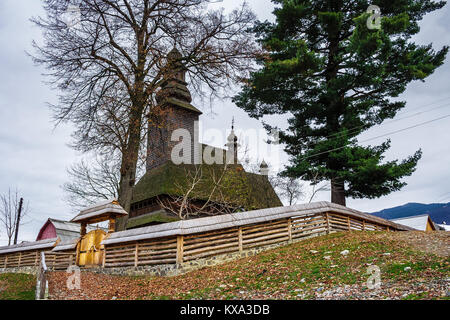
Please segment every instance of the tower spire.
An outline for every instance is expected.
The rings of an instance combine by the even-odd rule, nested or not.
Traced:
[[[237,164],[238,162],[238,156],[237,156],[239,144],[238,143],[238,139],[234,131],[235,125],[235,120],[233,115],[232,121],[231,132],[227,139],[227,143],[226,146],[228,147],[227,154],[227,163],[230,164]]]
[[[165,73],[164,78],[165,78],[161,85],[161,90],[157,93],[156,97],[158,104],[165,100],[174,98],[181,101],[181,102],[190,103],[192,102],[192,97],[188,88],[187,89],[186,74],[186,68],[183,62],[183,56],[176,46],[175,42],[173,49],[169,52],[167,56],[167,61],[164,70]]]

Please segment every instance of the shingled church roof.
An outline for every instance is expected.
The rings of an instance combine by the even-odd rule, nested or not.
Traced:
[[[135,203],[161,195],[166,195],[179,196],[184,194],[187,186],[191,186],[193,176],[199,167],[202,171],[202,176],[200,181],[191,194],[191,198],[201,200],[206,200],[210,194],[215,181],[221,176],[225,167],[217,164],[211,165],[176,165],[169,161],[163,165],[148,171],[134,187],[132,203]],[[228,165],[222,180],[223,188],[223,194],[227,201],[246,210],[253,210],[281,206],[282,204],[270,183],[267,176],[246,172],[241,165]],[[216,195],[213,195],[212,201],[222,202]]]

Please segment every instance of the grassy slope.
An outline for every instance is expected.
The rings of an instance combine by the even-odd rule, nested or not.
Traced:
[[[19,274],[0,274],[0,300],[34,300],[35,296],[35,290],[36,280],[33,275]]]
[[[395,233],[375,232],[354,232],[334,234],[306,240],[295,244],[268,251],[255,256],[219,266],[208,268],[173,278],[125,277],[98,275],[87,273],[82,273],[82,290],[69,292],[65,291],[64,286],[67,275],[63,273],[56,273],[52,275],[50,291],[55,293],[55,298],[62,299],[110,299],[114,297],[121,299],[320,299],[324,298],[367,299],[430,299],[439,298],[448,299],[446,290],[450,274],[448,257],[442,257],[414,249],[410,244],[399,239]],[[366,284],[368,278],[367,269],[371,265],[377,265],[381,270],[382,287],[379,291],[368,290]],[[339,253],[344,250],[350,250],[346,257]]]

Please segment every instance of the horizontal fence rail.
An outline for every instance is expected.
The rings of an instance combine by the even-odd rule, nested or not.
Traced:
[[[134,267],[146,265],[179,264],[199,259],[230,253],[236,253],[251,249],[296,241],[313,236],[344,231],[375,231],[379,230],[396,231],[392,226],[382,224],[337,213],[321,213],[268,221],[252,225],[188,235],[181,235],[163,238],[159,238],[112,245],[105,245],[104,267],[123,267],[127,266]]]
[[[54,270],[60,270],[67,269],[70,265],[74,265],[76,256],[75,252],[71,253],[66,253],[47,251],[43,251],[37,250],[35,251],[31,251],[17,252],[10,254],[0,255],[0,268],[11,268],[34,267],[39,267],[40,262],[41,258],[41,252],[45,253],[47,268]]]
[[[322,202],[314,204],[266,209],[225,216],[214,217],[178,222],[124,231],[110,234],[102,243],[104,251],[102,266],[106,268],[181,264],[225,254],[242,253],[246,251],[273,245],[283,245],[309,237],[344,231],[404,231],[413,229],[376,217],[337,205]],[[77,263],[77,255],[74,248],[69,251],[51,251],[56,244],[52,248],[35,249],[40,243],[29,243],[30,249],[26,251],[20,248],[3,247],[3,254],[0,249],[0,268],[38,267],[40,262],[40,252],[44,252],[48,268],[52,270],[61,270]]]

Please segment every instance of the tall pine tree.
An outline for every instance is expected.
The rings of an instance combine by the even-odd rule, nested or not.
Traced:
[[[235,103],[255,118],[273,114],[289,114],[288,130],[280,132],[280,141],[286,145],[286,150],[291,160],[284,174],[314,182],[331,181],[331,202],[345,205],[346,197],[361,198],[376,198],[401,189],[405,184],[401,179],[412,174],[421,156],[420,150],[406,159],[386,162],[383,155],[390,146],[389,140],[377,146],[362,146],[358,144],[357,135],[395,115],[406,103],[392,100],[405,91],[407,84],[415,80],[423,80],[444,62],[448,47],[435,52],[431,45],[417,45],[410,38],[419,32],[418,22],[428,13],[443,7],[446,3],[427,0],[334,1],[316,0],[272,0],[276,4],[274,24],[267,22],[257,24],[254,31],[267,53],[259,62],[263,67],[251,75],[239,95],[234,98]],[[377,29],[372,12],[366,12],[372,3],[381,9],[381,28]]]

